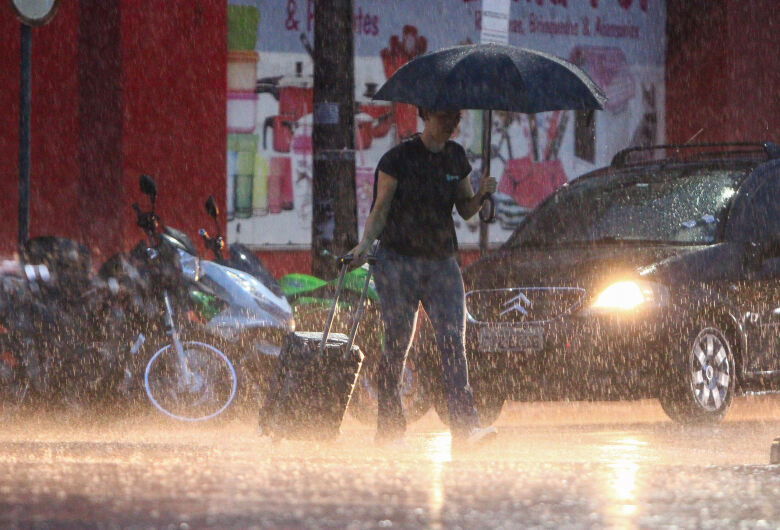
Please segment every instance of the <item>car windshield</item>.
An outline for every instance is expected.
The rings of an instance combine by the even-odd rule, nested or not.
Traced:
[[[572,243],[653,242],[673,244],[707,244],[715,241],[730,201],[746,171],[733,168],[689,168],[654,169],[645,173],[613,173],[574,181],[533,212],[508,240],[507,246],[543,246]]]

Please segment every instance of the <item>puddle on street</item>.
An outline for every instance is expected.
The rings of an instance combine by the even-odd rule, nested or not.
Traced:
[[[736,399],[727,420],[718,426],[680,427],[665,419],[657,402],[509,404],[498,420],[499,438],[481,449],[452,451],[450,434],[432,412],[410,426],[405,448],[379,449],[373,445],[373,428],[347,417],[340,438],[330,443],[291,441],[274,442],[258,435],[251,416],[205,425],[178,424],[151,416],[93,423],[43,414],[6,423],[0,437],[0,492],[6,506],[42,511],[41,521],[54,521],[78,499],[111,515],[107,520],[156,522],[186,521],[208,527],[247,527],[262,513],[272,527],[419,527],[440,528],[485,526],[487,517],[498,517],[502,524],[630,528],[651,524],[701,525],[703,507],[720,520],[780,521],[780,509],[775,505],[780,489],[780,471],[767,465],[771,440],[780,435],[780,395]],[[23,512],[10,511],[0,522],[28,522]],[[751,511],[727,509],[731,501],[744,503]]]

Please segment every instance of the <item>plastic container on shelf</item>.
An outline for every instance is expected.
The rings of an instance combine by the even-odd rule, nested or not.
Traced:
[[[228,134],[228,158],[235,152],[235,175],[228,175],[229,179],[234,178],[234,218],[247,218],[252,215],[253,185],[255,166],[255,157],[257,149],[258,136],[249,134]]]
[[[236,91],[253,92],[257,81],[257,63],[259,56],[258,52],[241,50],[233,50],[228,52],[227,71],[227,87],[228,91]]]
[[[252,216],[263,216],[268,214],[267,182],[269,169],[267,159],[258,153],[255,157],[254,177],[252,189]]]
[[[257,7],[248,5],[239,5],[227,4],[227,46],[229,50],[254,50],[257,43],[257,38],[258,26],[260,19],[260,14]]]
[[[292,209],[292,173],[291,160],[289,156],[274,156],[270,158],[267,189],[268,207],[269,213],[274,214],[280,213],[284,209]]]
[[[227,221],[232,221],[235,216],[235,179],[237,163],[237,152],[233,151],[228,148],[227,155],[226,179],[227,183],[226,198]]]
[[[256,111],[258,95],[252,91],[228,91],[227,96],[227,129],[228,133],[251,133],[255,130]]]

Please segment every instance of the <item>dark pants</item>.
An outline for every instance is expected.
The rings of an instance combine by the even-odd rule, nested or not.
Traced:
[[[385,329],[385,347],[380,358],[377,375],[378,405],[377,438],[384,439],[399,436],[405,431],[406,426],[400,394],[401,378],[405,361],[415,331],[419,302],[423,306],[433,325],[442,363],[442,379],[450,416],[450,425],[453,436],[462,437],[479,424],[468,379],[468,371],[464,345],[465,333],[465,298],[462,278],[456,259],[432,260],[402,256],[380,247],[374,270],[375,285],[380,299],[380,310]]]

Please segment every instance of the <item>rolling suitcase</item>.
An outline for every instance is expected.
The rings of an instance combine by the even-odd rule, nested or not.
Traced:
[[[341,267],[334,299],[323,332],[296,332],[288,334],[283,341],[277,369],[260,411],[259,425],[262,433],[276,439],[331,439],[338,436],[344,415],[363,361],[363,352],[353,343],[367,294],[371,273],[367,274],[358,305],[352,318],[349,335],[329,333],[342,289],[347,266],[353,260],[349,255],[338,259]],[[374,259],[372,255],[368,260],[373,265]]]

